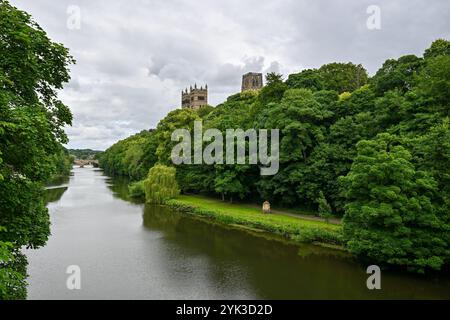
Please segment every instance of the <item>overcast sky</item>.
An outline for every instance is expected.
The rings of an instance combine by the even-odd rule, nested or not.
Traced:
[[[387,58],[395,58],[405,54],[421,55],[435,38],[450,38],[450,0],[354,1],[291,0],[281,1],[249,0],[204,1],[96,0],[11,0],[12,4],[30,13],[53,40],[65,44],[78,62],[71,70],[72,79],[59,96],[71,109],[74,115],[73,127],[66,128],[70,139],[68,147],[104,149],[115,142],[143,129],[153,128],[168,112],[180,107],[180,91],[192,84],[209,85],[209,104],[217,105],[230,95],[239,91],[242,74],[249,71],[260,72],[276,71],[286,75],[307,68],[317,68],[323,64],[336,61],[362,63],[372,75]],[[381,29],[368,30],[366,22],[370,15],[366,10],[371,4],[380,7]],[[71,6],[77,6],[80,11],[80,29],[76,23],[76,13]]]

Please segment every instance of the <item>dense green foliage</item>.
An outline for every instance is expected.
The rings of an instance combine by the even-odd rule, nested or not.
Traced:
[[[176,170],[174,167],[170,167],[162,165],[156,165],[149,170],[147,179],[143,181],[145,194],[146,202],[156,204],[163,204],[168,200],[175,197],[179,194],[179,190],[175,175],[176,175]]]
[[[151,161],[146,162],[145,170],[157,162],[171,166],[170,151],[176,143],[170,140],[174,129],[185,128],[193,135],[193,121],[202,119],[203,129],[216,128],[223,132],[227,129],[280,128],[280,170],[274,176],[261,176],[256,165],[177,165],[176,177],[181,191],[217,195],[229,200],[237,198],[260,202],[266,200],[277,205],[313,210],[327,219],[333,214],[344,217],[344,235],[349,251],[374,263],[404,266],[419,272],[429,268],[440,269],[450,262],[449,180],[450,172],[448,120],[450,99],[450,43],[442,39],[434,42],[425,52],[423,57],[409,55],[386,61],[370,80],[363,66],[350,63],[330,63],[319,68],[290,75],[285,82],[280,75],[271,73],[266,76],[266,84],[261,90],[235,94],[216,107],[197,111],[186,109],[175,110],[168,114],[146,140],[152,147]],[[128,174],[131,169],[128,153],[137,153],[127,146],[138,140],[136,136],[120,142],[106,151],[107,159],[116,159],[112,162],[104,161],[107,170],[116,164],[118,169],[112,172]]]
[[[26,284],[25,280],[26,268],[26,264],[25,257],[16,250],[15,251],[11,242],[0,242],[0,299],[26,299],[26,293],[25,289]],[[0,231],[4,231],[4,229],[0,227]]]
[[[154,131],[143,131],[126,139],[119,141],[104,152],[97,155],[101,167],[109,174],[126,176],[133,180],[140,180],[145,178],[149,170],[157,161],[156,153],[157,143],[155,137]]]
[[[19,251],[21,247],[37,248],[45,244],[50,232],[49,227],[50,223],[44,200],[43,184],[57,174],[69,173],[70,167],[67,153],[60,144],[68,142],[62,127],[71,124],[72,118],[70,109],[57,99],[57,90],[61,89],[63,84],[69,80],[68,65],[74,62],[65,47],[50,40],[45,33],[32,19],[29,15],[9,5],[7,1],[0,0],[0,227],[0,299],[24,298],[26,294],[25,287],[26,259]]]
[[[145,195],[144,180],[139,181],[133,182],[128,185],[128,189],[130,197],[140,199],[145,199]]]
[[[347,92],[351,92],[359,88],[367,83],[368,79],[367,71],[363,67],[362,65],[355,65],[352,63],[331,63],[325,65],[318,69],[308,69],[296,74],[291,74],[286,82],[290,88],[305,88],[313,90],[333,90],[339,93]]]
[[[398,141],[398,137],[384,133],[377,136],[375,140],[364,140],[358,143],[358,154],[354,161],[351,172],[342,180],[346,189],[346,196],[350,200],[346,207],[345,224],[345,235],[349,240],[348,245],[351,251],[373,260],[386,262],[390,264],[405,265],[414,270],[423,271],[427,266],[439,270],[450,256],[450,247],[448,194],[444,194],[439,190],[438,183],[429,168],[421,166],[413,160],[413,155]],[[443,151],[449,161],[449,149]],[[447,125],[447,138],[449,133]]]

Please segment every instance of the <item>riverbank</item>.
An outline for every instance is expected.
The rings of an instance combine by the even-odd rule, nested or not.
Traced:
[[[304,242],[329,245],[341,247],[343,245],[342,236],[342,228],[340,225],[313,220],[305,218],[295,217],[291,215],[284,215],[279,213],[263,214],[260,209],[252,206],[240,204],[233,204],[214,199],[196,195],[181,195],[174,199],[169,200],[166,204],[173,209],[186,213],[205,217],[226,224],[255,229],[276,234],[297,242]]]

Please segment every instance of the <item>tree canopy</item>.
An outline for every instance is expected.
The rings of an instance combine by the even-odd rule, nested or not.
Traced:
[[[67,161],[68,154],[60,144],[68,142],[63,127],[71,124],[72,116],[68,107],[58,100],[57,91],[70,79],[68,66],[75,61],[63,45],[51,41],[45,32],[27,13],[19,10],[2,0],[0,4],[0,227],[0,264],[2,271],[0,275],[0,298],[24,298],[26,294],[25,290],[26,260],[19,250],[23,246],[34,248],[44,245],[50,232],[49,227],[50,223],[43,195],[43,184],[56,174],[69,171],[70,165]]]

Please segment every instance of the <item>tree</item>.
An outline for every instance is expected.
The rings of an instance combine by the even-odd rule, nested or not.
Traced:
[[[22,270],[27,263],[21,263],[20,259],[24,259],[24,256],[14,251],[12,243],[0,241],[0,300],[11,300],[26,299],[26,285],[25,278],[26,270]],[[0,227],[0,232],[4,230],[4,228]]]
[[[332,211],[331,207],[325,197],[322,191],[321,191],[317,199],[318,209],[319,216],[326,220],[327,224],[329,221],[329,220],[332,216]]]
[[[331,63],[322,66],[319,69],[320,78],[323,85],[323,89],[328,90],[333,90],[339,93],[347,92],[351,92],[365,85],[368,80],[368,76],[367,72],[362,65],[356,65],[352,63]]]
[[[424,53],[424,58],[427,59],[432,58],[438,56],[446,55],[449,56],[450,54],[450,41],[444,40],[446,39],[437,39],[431,44],[430,48],[426,49]]]
[[[173,148],[178,142],[172,141],[171,137],[174,130],[179,129],[187,129],[192,136],[194,126],[194,122],[201,119],[197,111],[189,108],[179,109],[172,111],[163,119],[158,123],[155,133],[158,141],[158,146],[156,152],[157,157],[158,155],[158,161],[162,164],[168,165],[172,164],[171,156],[171,152]]]
[[[61,143],[67,143],[67,138],[64,132],[64,126],[71,124],[72,116],[68,107],[58,100],[57,93],[70,78],[68,66],[75,62],[65,47],[51,41],[30,15],[11,6],[8,1],[0,0],[0,177],[0,223],[5,229],[0,235],[2,245],[3,259],[11,270],[8,274],[14,276],[2,276],[0,287],[7,288],[11,298],[24,298],[25,292],[26,260],[19,250],[22,246],[36,248],[44,245],[49,235],[49,217],[44,201],[42,184],[65,165],[57,167],[56,162],[64,159]]]
[[[450,54],[433,57],[425,61],[425,65],[423,69],[417,77],[417,86],[414,93],[419,95],[420,101],[428,106],[431,105],[438,106],[443,109],[435,111],[447,112],[448,115],[450,96]]]
[[[348,116],[352,116],[362,112],[370,112],[374,111],[375,102],[376,98],[375,94],[371,86],[366,85],[350,93],[344,93],[340,95],[338,103],[331,105],[332,109],[330,109],[334,112],[336,121],[344,117]]]
[[[324,139],[325,131],[321,125],[326,119],[330,118],[334,114],[318,103],[311,91],[306,89],[291,89],[286,91],[280,104],[268,106],[268,114],[267,121],[260,127],[273,128],[277,128],[281,130],[280,150],[280,155],[281,161],[296,161],[294,160],[306,161],[311,153],[316,144]]]
[[[387,91],[396,89],[403,93],[405,93],[413,87],[415,74],[419,71],[423,63],[423,59],[413,55],[405,55],[396,60],[394,59],[389,59],[385,61],[380,69],[376,73],[374,77],[370,81],[377,95],[381,96]]]
[[[280,101],[288,87],[284,81],[283,83],[283,78],[281,74],[271,73],[266,74],[266,84],[260,91],[257,98],[257,102],[253,114],[257,114],[262,108],[270,103],[276,103]]]
[[[179,194],[179,190],[177,182],[175,177],[176,173],[176,169],[172,167],[168,167],[163,165],[156,165],[150,169],[147,179],[144,182],[145,196],[148,203],[158,204],[162,204],[166,201],[177,196]]]
[[[230,197],[230,202],[233,202],[233,195],[238,195],[242,199],[249,191],[247,187],[240,181],[238,169],[241,167],[239,166],[224,166],[219,166],[214,183],[214,187],[216,192],[222,195],[222,200],[225,200],[225,197],[229,195]]]
[[[318,90],[323,90],[324,86],[322,78],[320,72],[316,69],[307,69],[298,73],[289,75],[288,79],[285,83],[292,89],[296,88],[298,89],[303,88],[313,90],[313,91]]]
[[[352,116],[348,116],[340,119],[330,126],[325,141],[321,143],[316,147],[311,155],[310,162],[310,170],[307,187],[315,197],[318,192],[322,191],[329,202],[334,212],[341,215],[344,211],[344,205],[346,201],[342,196],[338,179],[339,176],[345,176],[350,170],[353,160],[357,155],[356,145],[360,140],[374,138],[379,131],[372,114],[368,112],[363,112]]]
[[[308,69],[304,70],[299,73],[289,75],[288,79],[285,83],[291,88],[306,88],[314,91],[319,90],[332,90],[340,93],[347,92],[351,92],[365,85],[368,80],[368,76],[367,72],[362,65],[356,65],[352,63],[331,63],[322,66],[318,69]]]
[[[429,268],[439,269],[448,262],[449,256],[448,243],[448,227],[439,223],[438,211],[433,199],[438,191],[437,181],[428,172],[421,170],[414,165],[412,155],[401,143],[400,138],[387,134],[380,134],[376,139],[371,141],[363,140],[358,143],[358,154],[348,175],[341,179],[348,202],[345,208],[344,225],[344,233],[349,251],[373,263],[405,266],[410,270],[422,272]]]
[[[441,122],[443,118],[448,116],[450,109],[450,56],[446,50],[436,50],[434,42],[430,49],[425,50],[430,53],[421,61],[420,66],[408,80],[410,85],[402,98],[404,101],[401,110],[401,120],[395,129],[403,134],[414,135],[420,135],[427,131],[436,124]],[[438,42],[443,44],[443,40]],[[402,94],[402,91],[396,91]]]
[[[276,176],[262,178],[257,183],[259,191],[264,198],[273,200],[274,198],[285,205],[292,205],[298,203],[314,205],[317,193],[315,183],[310,171],[310,158],[317,145],[324,141],[326,134],[326,125],[334,114],[326,106],[319,103],[320,98],[308,89],[288,89],[279,104],[271,103],[260,113],[258,127],[263,128],[276,128],[280,130],[280,170]],[[330,101],[328,98],[323,101]]]
[[[432,199],[434,205],[436,209],[436,218],[435,222],[439,229],[434,231],[435,236],[440,239],[439,246],[442,248],[441,255],[448,264],[450,257],[450,164],[450,121],[448,117],[443,119],[442,123],[432,127],[427,134],[409,139],[407,142],[414,156],[413,161],[418,169],[425,171],[435,180],[437,184],[436,191]]]

